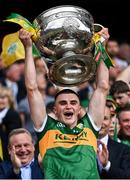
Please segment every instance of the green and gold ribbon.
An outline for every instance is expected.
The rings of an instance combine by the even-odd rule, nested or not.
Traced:
[[[8,17],[7,18],[7,19],[2,21],[7,22],[12,22],[18,24],[22,27],[28,31],[32,33],[32,37],[34,41],[35,40],[37,39],[37,31],[34,27],[32,23],[27,20],[27,19],[20,15],[16,13],[10,13],[12,14]]]
[[[96,33],[95,33],[92,39],[94,41],[95,47],[95,61],[97,62],[97,66],[101,60],[103,60],[105,64],[108,68],[109,70],[109,68],[114,66],[112,59],[110,57],[106,51],[105,47],[104,46],[101,41],[101,36]]]

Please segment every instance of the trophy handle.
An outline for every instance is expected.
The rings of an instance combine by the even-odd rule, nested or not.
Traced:
[[[96,33],[102,30],[104,27],[103,25],[96,23],[94,23],[94,32]]]

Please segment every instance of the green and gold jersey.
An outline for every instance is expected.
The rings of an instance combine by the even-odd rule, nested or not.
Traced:
[[[37,133],[39,142],[39,148],[41,156],[42,156],[44,173],[45,175],[45,179],[99,179],[96,160],[97,140],[98,133],[93,127],[87,115],[87,113],[83,118],[78,121],[78,124],[75,128],[71,129],[67,127],[63,124],[60,122],[55,120],[48,116],[48,119],[46,123],[45,127],[43,131],[39,133]]]

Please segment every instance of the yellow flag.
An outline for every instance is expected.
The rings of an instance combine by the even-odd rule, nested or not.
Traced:
[[[12,64],[16,61],[22,59],[26,58],[25,57],[25,53],[23,45],[19,38],[18,32],[14,32],[16,33],[9,34],[4,37],[2,43],[2,51],[1,55],[3,63],[4,66],[6,67]]]
[[[3,161],[3,157],[2,146],[1,137],[0,139],[0,157]]]

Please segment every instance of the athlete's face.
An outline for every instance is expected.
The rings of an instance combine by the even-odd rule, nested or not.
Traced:
[[[59,121],[65,124],[69,127],[72,128],[76,126],[77,125],[78,117],[79,114],[81,109],[80,103],[78,97],[74,94],[60,94],[57,98],[55,104],[54,111]]]

